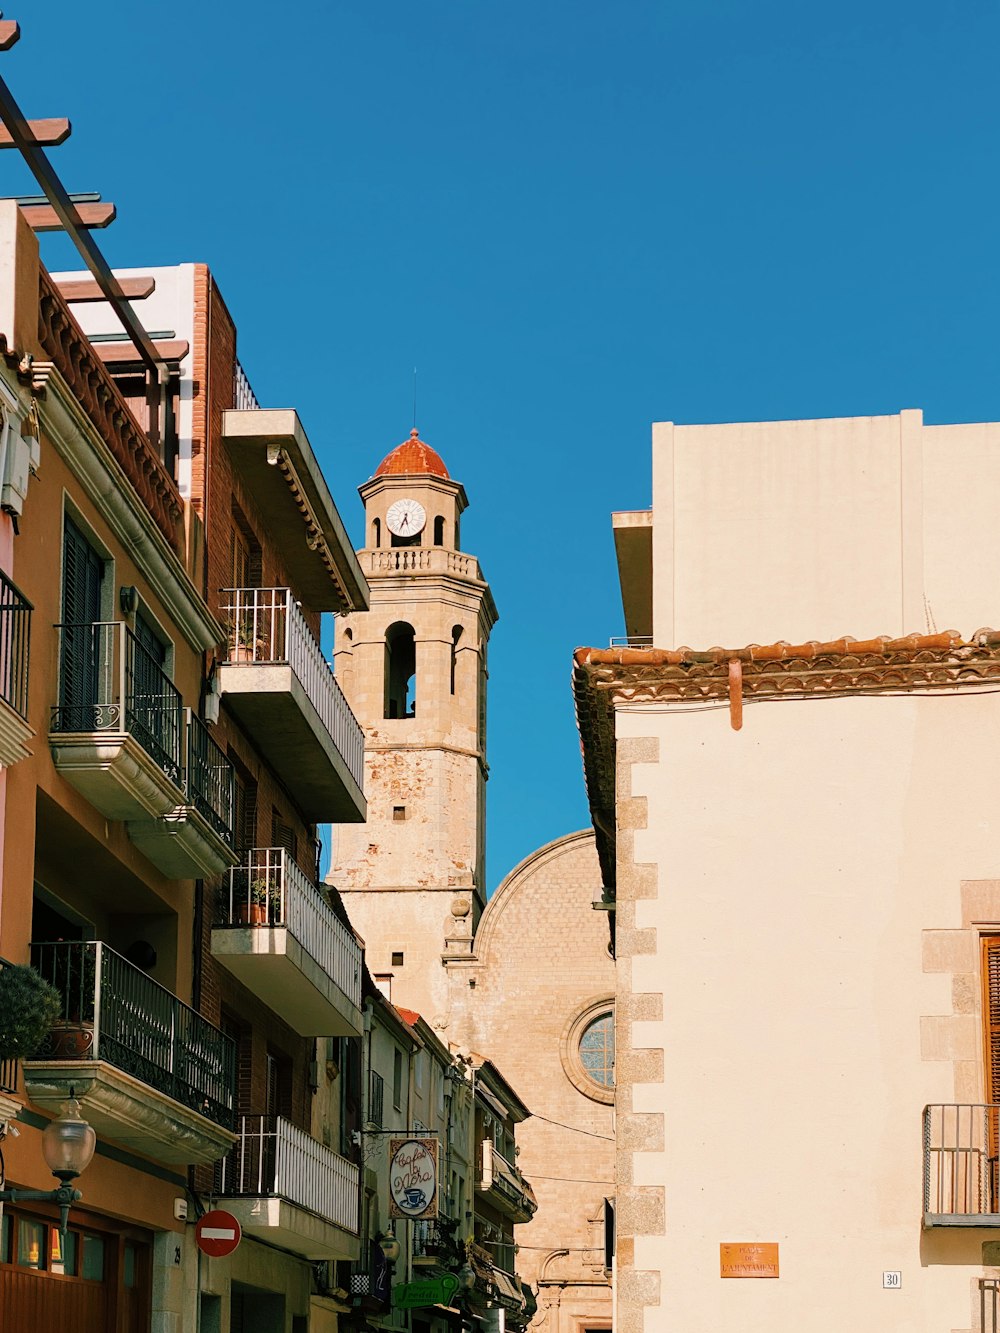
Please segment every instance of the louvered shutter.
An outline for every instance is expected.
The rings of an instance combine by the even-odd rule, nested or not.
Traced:
[[[101,586],[104,571],[103,562],[68,516],[65,521],[63,555],[62,619],[63,625],[60,684],[60,700],[63,708],[74,709],[87,708],[97,702],[97,632],[91,628],[100,618]],[[91,724],[82,714],[65,722],[70,729],[88,729]]]
[[[1000,936],[988,936],[983,939],[984,1009],[984,1023],[986,1030],[986,1052],[987,1064],[985,1082],[985,1094],[987,1102],[994,1104],[1000,1103]]]

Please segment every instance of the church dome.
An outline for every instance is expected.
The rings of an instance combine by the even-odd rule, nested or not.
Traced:
[[[439,454],[419,437],[418,430],[413,428],[408,439],[394,448],[382,461],[375,472],[374,477],[392,475],[433,475],[448,479],[449,474],[445,465]]]

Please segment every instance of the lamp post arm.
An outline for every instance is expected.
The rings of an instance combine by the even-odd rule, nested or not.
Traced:
[[[70,1206],[82,1198],[82,1193],[68,1182],[64,1182],[58,1188],[46,1191],[31,1189],[7,1188],[0,1191],[0,1203],[15,1203],[22,1200],[57,1203],[60,1209],[60,1234],[63,1239],[67,1231]]]

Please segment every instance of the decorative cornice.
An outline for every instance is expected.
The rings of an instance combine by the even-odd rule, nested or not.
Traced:
[[[182,550],[181,501],[177,487],[136,421],[120,392],[47,273],[39,268],[39,339],[42,349],[58,368],[82,408],[123,470],[167,542],[177,551]]]
[[[207,651],[225,640],[225,632],[211,612],[188,575],[181,560],[168,543],[130,479],[86,413],[58,367],[52,363],[34,363],[36,388],[45,390],[42,414],[44,431],[100,513],[123,544],[128,547],[189,645],[197,651]]]

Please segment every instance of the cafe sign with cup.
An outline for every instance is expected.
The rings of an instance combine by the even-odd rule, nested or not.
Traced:
[[[434,1138],[392,1138],[389,1145],[390,1161],[389,1179],[390,1191],[389,1217],[394,1218],[429,1219],[438,1217],[438,1141]]]

